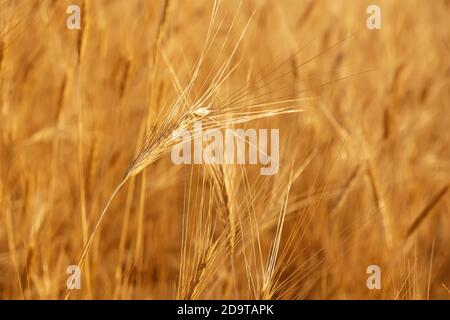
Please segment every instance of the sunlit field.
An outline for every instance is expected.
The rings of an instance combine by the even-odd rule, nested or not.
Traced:
[[[450,299],[450,41],[450,1],[327,0],[194,0],[0,0],[0,299]],[[224,155],[216,147],[231,147],[231,140],[235,149],[224,150],[234,161],[206,161]],[[379,28],[368,26],[376,22],[369,5],[379,8]],[[216,139],[203,135],[211,129]]]

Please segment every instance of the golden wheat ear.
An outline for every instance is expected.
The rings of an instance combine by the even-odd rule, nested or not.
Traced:
[[[208,47],[208,42],[195,69],[192,79],[169,110],[158,119],[162,120],[159,125],[148,133],[138,153],[125,172],[123,177],[108,199],[83,249],[77,266],[82,267],[98,230],[114,198],[131,176],[137,175],[150,165],[169,153],[174,144],[179,143],[178,138],[174,137],[172,133],[181,130],[190,131],[192,140],[201,135],[193,129],[195,121],[205,121],[205,128],[212,129],[222,129],[231,125],[242,124],[255,120],[285,114],[302,112],[303,110],[293,107],[285,107],[285,103],[290,103],[294,100],[286,100],[252,104],[248,105],[243,101],[235,100],[231,102],[215,105],[210,103],[218,93],[220,87],[236,69],[237,65],[226,72],[237,49],[250,23],[251,18],[247,23],[236,44],[231,55],[219,70],[215,78],[202,96],[194,100],[190,105],[187,98],[190,94]],[[211,26],[216,18],[218,1],[213,9],[212,20],[209,30],[211,33]],[[66,294],[66,300],[70,295],[69,290]]]

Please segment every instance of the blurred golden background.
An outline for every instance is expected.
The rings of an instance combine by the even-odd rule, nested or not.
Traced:
[[[0,299],[174,299],[448,299],[450,295],[450,199],[448,189],[450,179],[449,1],[375,1],[251,0],[247,1],[113,0],[0,0]],[[265,118],[237,123],[232,116],[228,124],[244,128],[280,128],[280,171],[274,176],[259,176],[257,165],[173,165],[169,153],[159,150],[158,139],[144,138],[167,121],[178,121],[167,116],[185,86],[195,79],[186,101],[187,105],[206,92],[222,69],[231,73],[214,91],[209,101],[217,107],[233,98],[245,118],[252,114],[247,104],[264,104]],[[162,155],[127,180],[115,196],[94,234],[101,212],[143,144],[151,143]],[[77,265],[91,235],[93,241],[81,266],[81,289],[67,290],[68,266]],[[373,3],[381,8],[381,30],[368,30],[366,8]],[[74,4],[81,8],[81,30],[67,29],[67,6]],[[369,289],[367,268],[374,264],[381,268],[381,289]],[[303,112],[271,116],[275,104],[295,108]]]

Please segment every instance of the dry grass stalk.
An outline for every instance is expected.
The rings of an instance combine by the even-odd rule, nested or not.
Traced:
[[[437,193],[416,217],[409,227],[406,234],[406,238],[407,238],[411,237],[414,233],[420,226],[426,218],[431,213],[433,209],[441,200],[446,194],[447,193],[449,189],[449,185],[446,185]]]

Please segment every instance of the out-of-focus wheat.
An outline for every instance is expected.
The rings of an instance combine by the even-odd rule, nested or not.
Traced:
[[[381,1],[383,30],[366,30],[364,2],[344,6],[338,2],[300,1],[293,6],[292,1],[167,1],[67,1],[9,0],[0,2],[0,298],[179,298],[183,299],[226,298],[316,299],[339,298],[424,299],[449,297],[449,195],[448,70],[448,1],[436,1],[427,5],[417,0],[403,2]],[[171,133],[186,129],[195,138],[194,121],[202,121],[203,130],[235,128],[280,128],[280,172],[274,176],[260,176],[253,165],[172,165],[168,155],[178,140]],[[66,7],[74,2],[82,8],[82,31],[65,29]],[[66,291],[66,267],[75,263],[82,267],[82,290]],[[366,268],[373,263],[382,269],[382,290],[371,290],[366,287]]]

